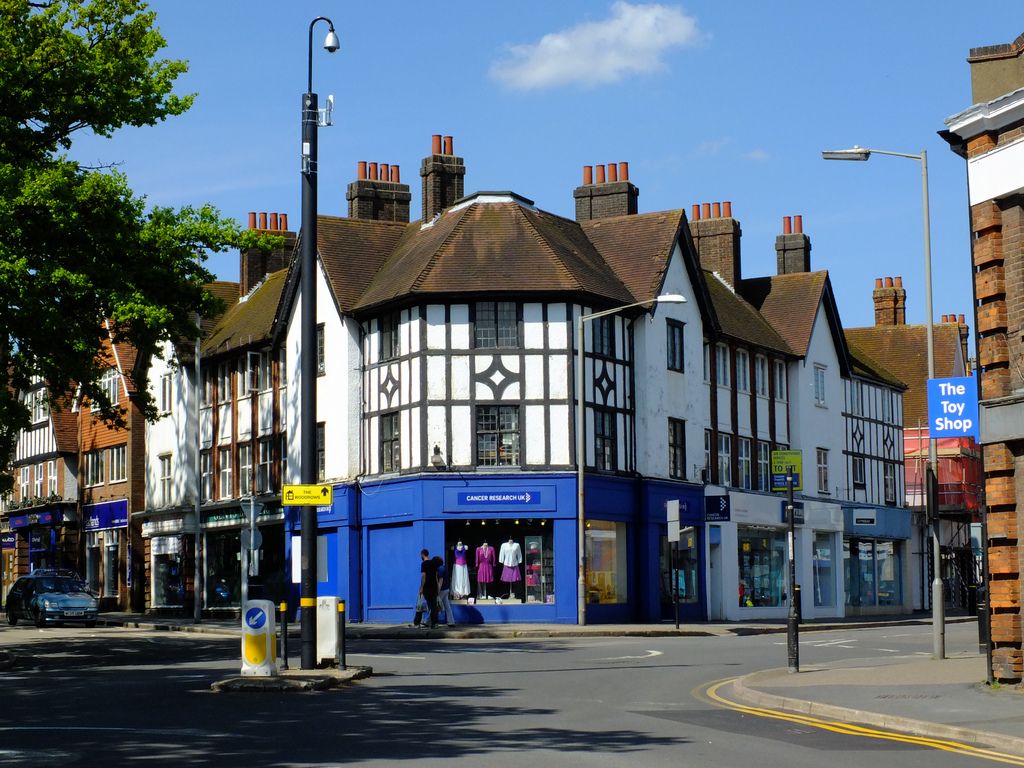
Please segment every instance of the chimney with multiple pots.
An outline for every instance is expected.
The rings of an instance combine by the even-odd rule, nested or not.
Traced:
[[[576,220],[580,222],[609,217],[638,214],[638,188],[629,181],[629,170],[627,161],[593,166],[583,166],[583,184],[574,190]]]

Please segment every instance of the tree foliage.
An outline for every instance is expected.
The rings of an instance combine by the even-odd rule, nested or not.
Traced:
[[[110,319],[116,342],[134,345],[141,360],[149,360],[163,342],[196,337],[195,313],[208,316],[217,310],[216,300],[202,287],[214,278],[204,266],[207,253],[243,244],[251,247],[253,236],[210,206],[147,209],[145,198],[133,194],[124,175],[110,168],[86,168],[65,155],[80,130],[108,137],[124,126],[148,126],[188,110],[193,97],[173,94],[175,79],[188,69],[184,62],[156,58],[166,44],[143,0],[0,0],[0,421],[0,461],[12,455],[19,430],[29,425],[29,414],[18,394],[36,380],[47,381],[54,406],[69,392],[78,390],[98,404],[105,418],[117,423],[120,414],[97,385],[104,363],[96,357]],[[155,415],[143,373],[137,384],[144,414]]]

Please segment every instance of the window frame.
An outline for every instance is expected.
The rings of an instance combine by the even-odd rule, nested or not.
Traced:
[[[813,369],[813,384],[814,402],[817,407],[827,407],[826,379],[825,381],[826,366],[815,362]]]
[[[686,449],[685,420],[668,417],[668,473],[670,478],[683,480],[687,479],[686,466]]]
[[[495,403],[493,404],[477,404],[474,416],[474,441],[476,466],[483,467],[522,466],[521,431],[521,419],[520,406]],[[514,459],[502,460],[506,436],[510,437],[515,450],[509,453]],[[489,460],[490,450],[485,450],[483,437],[494,435],[493,460]],[[505,419],[514,413],[515,428],[502,426],[511,423]],[[481,422],[486,417],[492,421],[482,427]]]
[[[774,364],[775,392],[774,396],[776,400],[784,402],[788,401],[788,370],[785,361],[775,359]]]
[[[378,318],[378,359],[382,362],[397,359],[400,355],[401,340],[400,336],[401,316],[399,312],[392,312]]]
[[[83,478],[85,487],[95,487],[103,485],[105,481],[105,470],[104,461],[105,451],[102,449],[96,449],[85,452],[83,458]]]
[[[751,438],[740,436],[737,441],[738,477],[738,486],[743,489],[752,489],[753,485],[752,466],[752,443]]]
[[[57,493],[57,484],[56,461],[51,459],[47,461],[47,496],[55,496]]]
[[[718,484],[720,485],[732,487],[733,483],[731,457],[732,459],[732,435],[724,432],[719,432],[717,437],[718,457]]]
[[[607,358],[614,358],[616,345],[614,316],[604,316],[596,318],[592,321],[592,354]]]
[[[602,407],[593,407],[594,427],[593,443],[594,451],[594,469],[601,471],[617,471],[617,415],[614,410]]]
[[[223,446],[218,448],[218,499],[227,499],[232,498],[234,489],[233,486],[233,470],[232,455],[230,446]]]
[[[668,370],[683,373],[685,368],[685,323],[671,318],[666,318],[666,365]]]
[[[42,498],[43,494],[44,476],[44,465],[41,461],[34,465],[34,475],[33,480],[34,496],[38,498]]]
[[[239,496],[242,497],[252,496],[254,491],[253,452],[253,447],[251,442],[246,441],[238,444],[238,478]]]
[[[822,495],[831,495],[829,488],[829,449],[821,447],[816,447],[816,462],[818,489],[818,493]]]
[[[318,422],[316,426],[316,437],[315,439],[316,453],[317,480],[322,483],[326,476],[326,426],[325,422]]]
[[[758,489],[762,491],[771,491],[771,465],[770,460],[771,448],[770,444],[764,441],[758,441],[757,446],[757,467]]]
[[[326,353],[325,330],[325,323],[318,323],[316,330],[316,351],[317,355],[316,360],[317,376],[324,376],[326,373]]]
[[[502,301],[478,301],[473,304],[473,345],[475,349],[517,349],[521,346],[519,326],[519,306],[518,302]],[[511,307],[512,323],[508,324],[508,313]],[[493,331],[493,339],[489,338]]]
[[[116,446],[112,446],[109,450],[110,454],[109,459],[109,483],[127,482],[127,445],[123,444]]]
[[[885,503],[895,505],[896,501],[897,490],[896,485],[896,465],[890,462],[886,462],[883,466],[883,475],[884,495]]]
[[[755,394],[759,397],[767,397],[769,393],[769,372],[768,359],[764,355],[756,354],[754,360],[754,388]]]
[[[736,365],[736,387],[738,392],[747,393],[751,393],[750,380],[749,353],[743,349],[738,349],[735,351]]]
[[[160,495],[159,506],[165,507],[171,504],[172,461],[172,455],[169,453],[159,454],[159,477],[158,486],[160,490]]]
[[[865,458],[862,456],[853,456],[851,459],[851,475],[854,488],[866,488],[866,475]]]
[[[731,386],[730,355],[730,351],[727,345],[718,343],[715,350],[716,356],[716,385],[727,388]]]
[[[205,449],[200,451],[200,492],[202,496],[201,501],[212,501],[214,492],[213,473],[213,455],[211,449]]]
[[[172,373],[168,371],[164,373],[160,376],[160,412],[164,414],[169,414],[172,410],[173,391],[172,384]]]
[[[264,437],[259,440],[257,446],[257,455],[256,484],[255,489],[258,494],[263,494],[271,492],[271,485],[273,458],[273,445],[270,437]]]
[[[385,414],[381,414],[378,421],[379,459],[380,472],[384,473],[397,472],[401,471],[401,425],[400,412],[396,411]]]

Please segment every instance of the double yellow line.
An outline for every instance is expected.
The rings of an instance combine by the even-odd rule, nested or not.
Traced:
[[[725,698],[718,693],[719,689],[735,681],[737,677],[714,682],[703,693],[714,704],[753,716],[781,720],[842,734],[880,740],[900,742],[1013,765],[1024,766],[1024,757],[953,741],[896,733],[838,721],[831,721],[800,714],[738,704]]]

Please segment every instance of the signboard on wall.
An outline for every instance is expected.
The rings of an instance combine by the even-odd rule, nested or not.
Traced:
[[[485,487],[481,488],[449,487],[444,489],[444,509],[449,512],[494,511],[527,512],[554,511],[556,507],[556,498],[553,486],[534,486],[526,488],[512,487]]]
[[[729,495],[723,495],[709,496],[705,497],[705,522],[729,522],[731,519],[731,507]]]
[[[128,503],[126,499],[87,505],[83,505],[84,530],[89,531],[95,531],[114,528],[127,527],[128,523]]]
[[[787,476],[792,470],[793,484],[793,491],[802,490],[802,452],[798,450],[773,450],[771,454],[771,491],[788,491]]]

